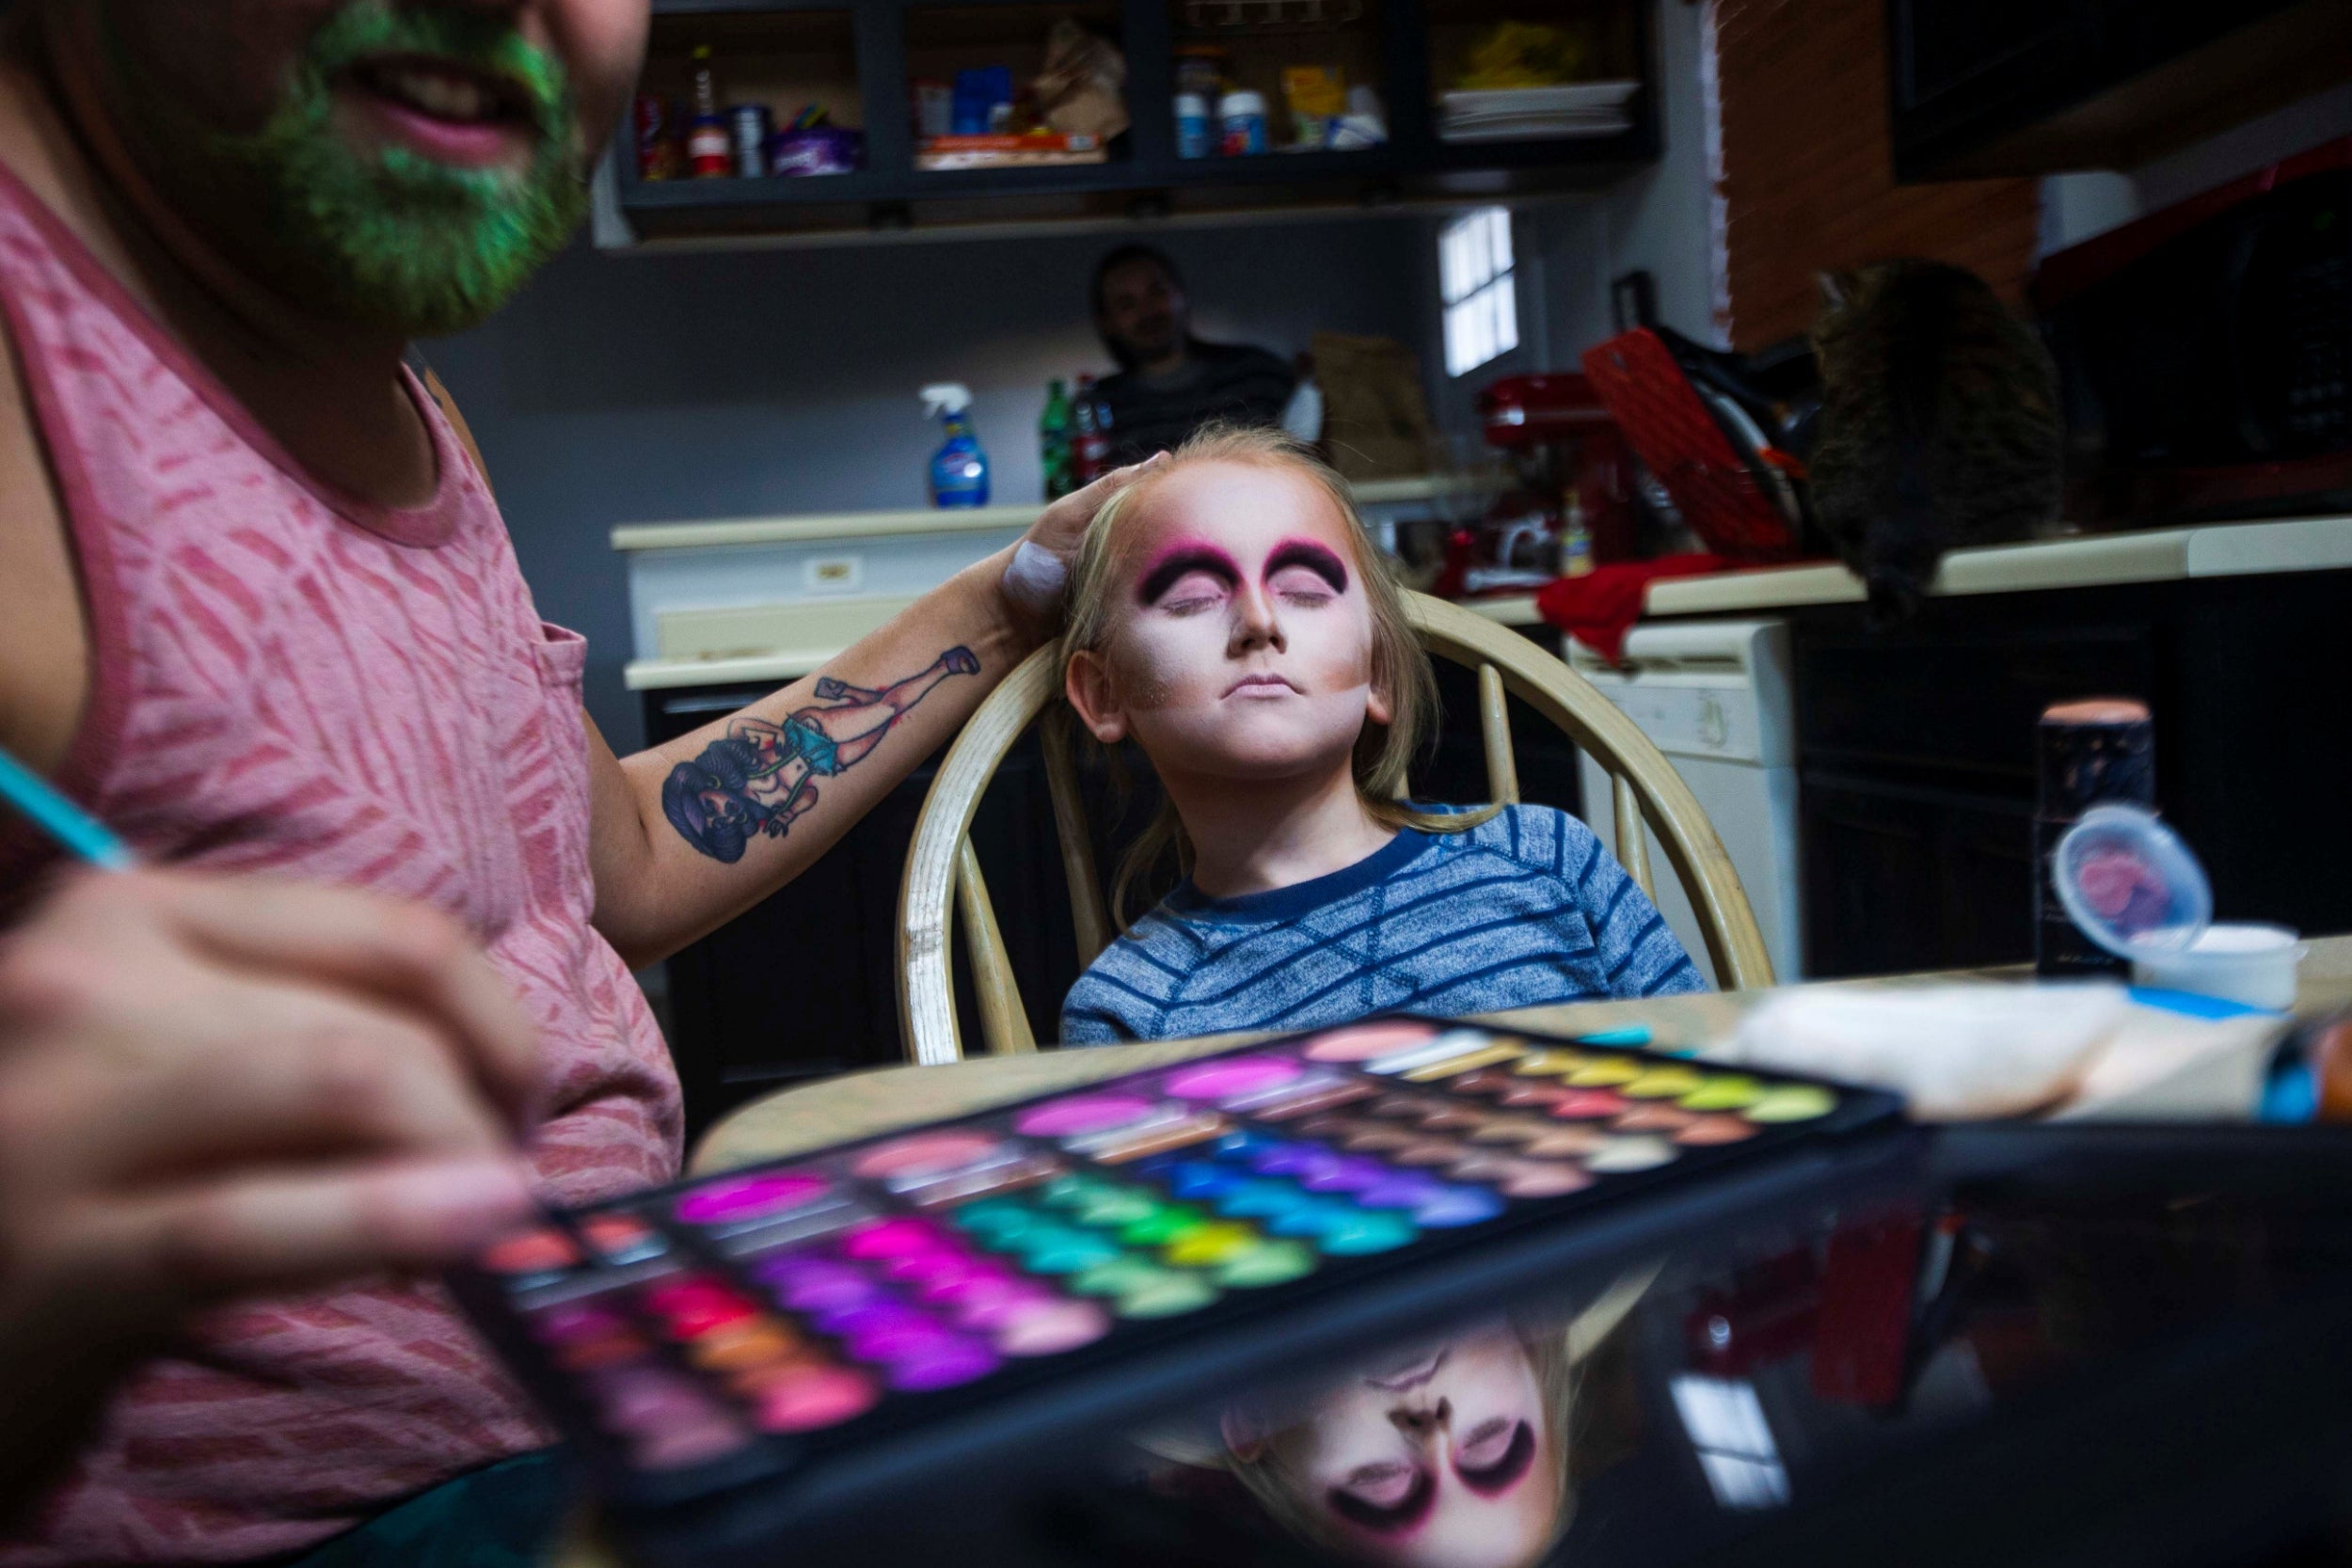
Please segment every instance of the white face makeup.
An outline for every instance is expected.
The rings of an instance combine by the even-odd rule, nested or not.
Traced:
[[[1208,462],[1187,465],[1154,483],[1126,525],[1109,591],[1114,596],[1110,637],[1099,655],[1080,655],[1071,680],[1071,699],[1098,738],[1109,744],[1133,735],[1159,770],[1246,781],[1295,777],[1345,763],[1367,720],[1387,722],[1390,708],[1372,684],[1373,626],[1346,519],[1313,482],[1282,469],[1248,464]]]
[[[1506,1324],[1405,1352],[1317,1395],[1298,1415],[1298,1424],[1275,1438],[1305,1494],[1301,1499],[1358,1558],[1421,1568],[1513,1568],[1534,1560],[1553,1538],[1561,1505],[1561,1466],[1544,1408],[1542,1386],[1523,1347]]]

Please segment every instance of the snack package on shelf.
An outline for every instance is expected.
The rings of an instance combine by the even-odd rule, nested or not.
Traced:
[[[1089,136],[1043,132],[1027,135],[956,135],[926,138],[918,145],[914,166],[928,171],[994,167],[1085,165],[1105,163],[1108,154],[1098,140]]]
[[[1552,86],[1578,80],[1590,74],[1590,49],[1587,41],[1564,28],[1542,24],[1507,21],[1496,24],[1470,47],[1463,74],[1454,86],[1463,89],[1506,89]]]
[[[1292,147],[1300,150],[1321,150],[1330,145],[1335,122],[1346,114],[1347,93],[1343,71],[1337,66],[1312,65],[1285,68],[1282,76],[1283,96],[1292,119]]]
[[[1128,129],[1129,118],[1123,96],[1125,59],[1115,46],[1066,18],[1055,23],[1047,38],[1042,68],[1034,81],[1015,88],[1009,71],[1003,66],[959,71],[952,131],[944,135],[930,130],[933,118],[918,95],[915,167],[928,171],[1104,163],[1107,160],[1106,143]]]
[[[1053,132],[1105,142],[1126,130],[1130,122],[1123,96],[1126,64],[1119,48],[1065,17],[1055,22],[1048,36],[1043,65],[1034,84],[1035,98],[1042,123]]]

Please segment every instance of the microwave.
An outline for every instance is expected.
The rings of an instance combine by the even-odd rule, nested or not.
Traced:
[[[2035,277],[2033,294],[2059,369],[2072,447],[2070,514],[2110,527],[2352,508],[2352,136],[2324,145],[2044,259]]]

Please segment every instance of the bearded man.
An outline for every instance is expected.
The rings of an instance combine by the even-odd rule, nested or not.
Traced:
[[[469,933],[537,1031],[540,1065],[532,1181],[546,1200],[576,1203],[669,1178],[680,1158],[676,1075],[629,974],[756,902],[818,856],[1049,632],[1059,569],[1114,480],[1057,506],[1020,548],[963,572],[816,675],[659,751],[618,760],[580,711],[581,640],[539,621],[463,425],[404,364],[409,339],[480,323],[570,236],[584,213],[587,170],[630,93],[648,29],[647,0],[16,0],[0,54],[0,739],[156,863],[213,877],[161,895],[132,891],[78,926],[25,895],[44,852],[0,825],[0,896],[47,956],[38,985],[0,989],[0,1052],[36,1024],[52,1048],[163,1060],[179,1043],[218,1052],[337,1047],[322,1082],[349,1090],[336,1135],[365,1138],[401,1085],[449,1085],[405,1072],[448,1042],[385,1011],[418,987],[319,933],[253,927],[265,900],[208,895],[221,879],[265,876],[367,890],[374,911],[424,905]],[[278,1560],[318,1548],[418,1561],[434,1522],[520,1518],[548,1494],[546,1433],[435,1286],[397,1277],[217,1309],[125,1384],[87,1449],[0,1556],[5,1564]],[[788,820],[722,859],[664,818],[664,781],[739,722],[787,727],[824,691],[877,690],[934,666],[952,673]],[[36,1283],[44,1341],[17,1333],[19,1220],[7,1177],[40,1168],[29,1159],[0,1171],[0,1371],[33,1365],[81,1323],[135,1319],[131,1305],[77,1316],[103,1268]],[[239,1219],[246,1260],[206,1282],[245,1291],[310,1280],[320,1259],[411,1255],[326,1244],[267,1182]],[[197,960],[241,999],[232,1015],[173,1004],[124,954],[142,904],[182,903]],[[318,1103],[238,1145],[262,1164],[315,1150]],[[169,1103],[135,1130],[156,1153],[122,1165],[150,1182],[178,1171]],[[410,1221],[464,1206],[447,1173],[400,1190]],[[219,1257],[220,1230],[170,1239],[183,1262]]]

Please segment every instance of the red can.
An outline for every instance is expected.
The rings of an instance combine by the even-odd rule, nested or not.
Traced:
[[[646,182],[678,178],[680,159],[675,115],[668,100],[657,94],[639,94],[635,100],[635,124],[638,178]]]
[[[717,115],[696,117],[689,128],[687,141],[687,163],[691,176],[697,179],[733,176],[737,173],[734,142],[725,120]]]

